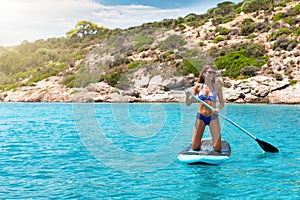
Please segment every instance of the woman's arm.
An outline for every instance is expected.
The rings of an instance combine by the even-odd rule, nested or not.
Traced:
[[[186,92],[186,96],[185,101],[187,106],[190,106],[193,102],[194,101],[191,95],[189,94],[192,93],[188,90],[186,90],[185,94]]]
[[[185,101],[187,106],[190,106],[194,101],[195,103],[195,99],[190,95],[191,93],[191,92],[190,90],[186,90],[186,97]],[[197,85],[196,85],[193,90],[193,94],[195,95],[199,92],[198,91],[199,86]]]
[[[219,105],[218,108],[215,109],[216,112],[218,112],[224,107],[225,103],[223,96],[222,85],[218,85],[216,89],[217,89],[217,93],[219,101]]]

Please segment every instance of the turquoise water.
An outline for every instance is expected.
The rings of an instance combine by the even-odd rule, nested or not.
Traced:
[[[264,153],[255,141],[237,128],[222,120],[222,138],[230,143],[232,150],[231,160],[217,166],[201,165],[185,165],[176,160],[178,153],[189,144],[195,117],[196,105],[188,107],[182,104],[74,104],[42,103],[0,103],[0,164],[0,199],[298,199],[300,192],[300,152],[299,148],[300,106],[294,105],[287,106],[281,105],[226,105],[223,114],[240,125],[258,138],[270,143],[279,148],[280,154]],[[204,136],[210,137],[207,131]]]

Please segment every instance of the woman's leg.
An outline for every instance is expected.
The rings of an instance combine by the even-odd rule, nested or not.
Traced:
[[[217,118],[211,121],[209,125],[212,138],[212,142],[213,144],[214,150],[219,151],[221,150],[221,141],[220,126],[219,119]]]
[[[202,138],[205,127],[205,125],[203,121],[197,118],[195,123],[193,131],[192,144],[192,149],[195,150],[200,150],[202,143]]]

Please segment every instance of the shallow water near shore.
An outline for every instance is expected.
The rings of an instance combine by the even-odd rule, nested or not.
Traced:
[[[300,150],[299,145],[300,105],[235,105],[227,104],[222,113],[240,125],[258,138],[279,148],[280,153],[264,153],[255,141],[237,128],[221,119],[222,133],[222,138],[231,144],[232,152],[231,159],[219,165],[186,165],[176,160],[178,153],[190,143],[197,108],[195,104],[188,108],[183,104],[99,104],[31,103],[0,103],[0,164],[0,199],[139,199],[299,199],[300,183]],[[204,137],[211,137],[207,130]]]

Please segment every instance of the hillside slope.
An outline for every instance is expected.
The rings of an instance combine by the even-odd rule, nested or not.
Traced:
[[[192,87],[203,65],[208,64],[214,64],[219,69],[219,73],[223,75],[225,97],[227,101],[242,103],[300,103],[300,55],[299,51],[300,29],[300,5],[296,0],[283,5],[279,4],[271,12],[264,10],[248,13],[240,12],[225,22],[220,23],[220,18],[216,17],[209,18],[192,14],[186,17],[185,23],[172,25],[172,20],[164,20],[159,27],[151,23],[112,34],[100,41],[85,48],[88,53],[84,56],[55,74],[30,85],[25,84],[12,90],[4,89],[0,95],[0,101],[54,102],[60,101],[67,102],[77,101],[116,102],[182,102],[184,98],[183,88]],[[216,15],[219,10],[215,9],[207,12],[212,12]],[[224,10],[225,3],[218,5]],[[240,65],[233,66],[238,60]],[[20,80],[25,83],[29,78]],[[67,83],[72,83],[70,87]]]

